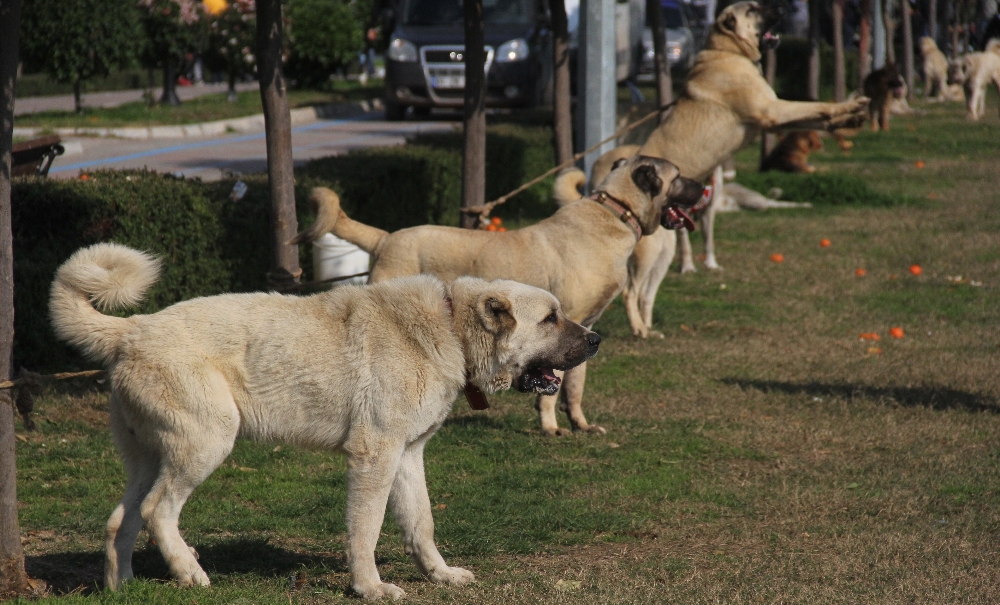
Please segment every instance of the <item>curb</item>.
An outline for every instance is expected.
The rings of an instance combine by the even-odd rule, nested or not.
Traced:
[[[13,128],[13,136],[24,137],[31,137],[54,132],[61,136],[114,137],[133,140],[154,139],[172,139],[215,136],[231,133],[258,132],[264,130],[264,114],[256,114],[247,117],[194,124],[171,126],[107,128],[90,128],[86,127],[49,129],[41,128]],[[290,117],[291,125],[295,126],[323,119],[347,118],[383,109],[381,98],[370,101],[331,104],[307,107],[291,110]]]

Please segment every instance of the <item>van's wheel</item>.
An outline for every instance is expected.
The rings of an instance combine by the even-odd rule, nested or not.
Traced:
[[[384,112],[386,121],[400,121],[404,120],[407,106],[395,103],[387,102],[384,105]]]

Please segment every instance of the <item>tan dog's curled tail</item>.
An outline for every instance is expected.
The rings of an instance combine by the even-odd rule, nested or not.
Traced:
[[[572,202],[579,200],[582,196],[581,191],[586,184],[586,174],[581,170],[575,167],[565,169],[559,173],[555,181],[553,189],[553,198],[560,207]]]
[[[132,323],[131,319],[106,315],[97,310],[112,311],[133,306],[142,301],[149,287],[157,281],[160,271],[160,261],[149,254],[113,243],[101,243],[77,251],[58,269],[51,289],[49,306],[51,321],[58,337],[79,349],[90,358],[104,362],[112,359],[122,334]]]
[[[309,198],[316,209],[316,220],[309,228],[301,232],[288,243],[296,245],[317,240],[327,233],[331,233],[358,246],[369,253],[373,253],[383,238],[388,235],[388,232],[353,220],[344,213],[340,206],[340,198],[335,192],[325,187],[318,187],[313,189]]]

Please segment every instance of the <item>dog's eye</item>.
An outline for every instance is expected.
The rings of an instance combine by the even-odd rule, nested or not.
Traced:
[[[547,316],[547,317],[542,320],[542,323],[549,323],[553,324],[558,323],[558,318],[557,313],[558,312],[554,311]]]

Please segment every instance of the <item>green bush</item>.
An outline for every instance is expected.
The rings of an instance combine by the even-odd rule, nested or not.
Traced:
[[[776,51],[777,61],[775,83],[775,90],[780,98],[791,100],[807,100],[808,80],[809,47],[807,38],[782,37],[782,42]],[[820,100],[828,100],[833,98],[834,55],[832,46],[820,43]],[[857,88],[858,69],[857,50],[845,50],[845,75],[846,91],[849,93]]]
[[[850,205],[874,207],[886,207],[914,203],[912,199],[907,197],[882,193],[871,189],[863,179],[855,176],[840,174],[796,174],[780,172],[757,173],[741,170],[736,178],[739,183],[753,190],[765,193],[774,186],[782,189],[781,199],[800,202],[808,202],[818,206],[843,206]]]
[[[161,280],[152,287],[145,303],[133,312],[150,313],[179,301],[205,295],[267,289],[266,274],[269,264],[269,196],[266,178],[243,179],[250,185],[247,195],[238,202],[228,199],[234,180],[206,183],[143,171],[102,171],[88,174],[89,180],[16,179],[12,192],[15,280],[15,363],[33,370],[68,370],[86,365],[82,358],[55,338],[48,321],[48,293],[56,269],[78,248],[107,240],[154,253],[164,259]],[[303,264],[309,266],[308,246],[301,248]]]
[[[365,47],[366,24],[371,12],[370,0],[289,0],[286,10],[287,36],[291,52],[287,66],[288,76],[295,80],[298,86],[316,86],[326,81],[330,75],[353,61]]]

